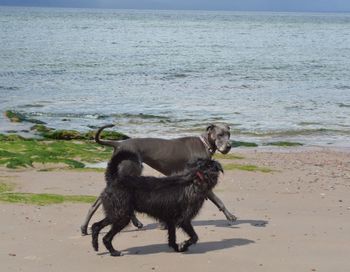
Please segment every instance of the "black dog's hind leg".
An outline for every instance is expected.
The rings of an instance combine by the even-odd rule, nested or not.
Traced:
[[[81,226],[81,234],[83,235],[87,235],[88,224],[91,219],[93,215],[101,204],[101,197],[99,196],[90,208],[84,222]]]
[[[142,222],[140,222],[136,217],[134,213],[131,218],[132,224],[139,229],[141,229],[143,226]]]
[[[130,223],[130,218],[127,219],[129,220],[123,220],[113,223],[111,230],[103,237],[103,241],[105,246],[108,250],[109,251],[111,256],[121,256],[121,252],[113,248],[112,241],[115,235],[119,232]]]
[[[93,224],[92,227],[92,244],[95,251],[98,251],[98,240],[99,232],[106,226],[111,224],[111,222],[108,218],[104,218],[104,219],[98,222]]]
[[[186,222],[182,224],[181,227],[184,231],[185,232],[189,235],[190,239],[187,240],[183,242],[179,245],[179,252],[182,252],[187,251],[188,247],[194,244],[198,241],[198,236],[194,230],[193,226],[192,226],[191,222]]]
[[[228,211],[225,206],[223,202],[211,191],[208,193],[208,197],[219,209],[219,210],[223,212],[227,219],[228,220],[232,222],[237,220],[236,216],[235,216]]]
[[[177,252],[179,252],[178,245],[176,243],[176,229],[174,224],[167,223],[168,233],[168,243],[169,247],[171,247]]]

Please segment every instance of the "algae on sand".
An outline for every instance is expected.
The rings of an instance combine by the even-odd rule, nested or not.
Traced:
[[[96,196],[80,195],[69,195],[47,194],[39,194],[27,193],[13,192],[14,186],[15,185],[11,184],[0,182],[0,201],[4,202],[13,203],[17,203],[39,205],[43,205],[58,204],[66,202],[79,203],[91,203],[96,200]]]
[[[224,164],[223,166],[224,170],[238,170],[256,172],[256,171],[258,172],[269,173],[273,171],[272,169],[264,167],[260,167],[255,165],[250,165],[240,164],[231,163],[227,164]]]
[[[84,162],[89,163],[95,163],[108,160],[111,155],[111,148],[100,147],[94,143],[83,141],[42,141],[40,140],[19,138],[14,140],[4,140],[0,141],[0,164],[9,168],[13,168],[33,166],[33,163],[49,164],[47,163],[55,164],[62,163],[72,168],[84,168]],[[7,139],[9,138],[3,137],[1,139]]]
[[[294,142],[283,141],[280,141],[276,142],[270,142],[263,145],[270,146],[287,147],[303,146],[303,144],[302,143]]]

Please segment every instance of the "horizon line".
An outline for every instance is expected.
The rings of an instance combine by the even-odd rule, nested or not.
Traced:
[[[0,4],[0,7],[7,7],[30,8],[51,8],[74,9],[89,9],[94,10],[92,9],[101,10],[133,10],[166,11],[199,11],[216,12],[220,11],[221,12],[256,12],[287,13],[313,13],[328,14],[341,13],[345,14],[350,13],[350,10],[341,11],[331,10],[327,11],[313,10],[264,10],[246,9],[248,10],[240,9],[235,9],[237,10],[231,9],[195,9],[187,8],[189,9],[173,8],[164,9],[162,8],[128,8],[118,7],[120,8],[114,7],[73,7],[58,5],[51,6],[41,5],[14,5]]]

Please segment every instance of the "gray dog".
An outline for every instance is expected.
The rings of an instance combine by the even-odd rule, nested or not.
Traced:
[[[217,150],[223,154],[227,154],[231,150],[230,137],[230,129],[228,125],[215,124],[209,125],[204,133],[199,137],[184,137],[170,140],[155,138],[139,138],[129,139],[122,141],[118,141],[100,140],[100,134],[103,129],[115,126],[111,124],[101,127],[97,132],[95,136],[95,141],[101,145],[112,146],[115,154],[121,150],[127,150],[135,153],[139,155],[143,162],[166,176],[183,171],[187,163],[192,160],[200,158],[205,159],[210,159]],[[229,221],[235,221],[236,217],[229,212],[221,200],[210,190],[208,197],[225,215]],[[85,220],[81,227],[81,231],[83,235],[87,234],[88,223],[95,212],[101,204],[100,196],[89,210]],[[131,222],[138,228],[142,228],[142,224],[134,215]]]

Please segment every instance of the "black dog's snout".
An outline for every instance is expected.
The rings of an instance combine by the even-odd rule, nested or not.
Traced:
[[[216,165],[216,170],[221,172],[224,173],[224,172],[223,168],[221,164],[217,162]]]

